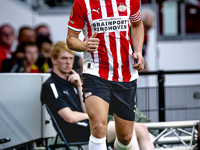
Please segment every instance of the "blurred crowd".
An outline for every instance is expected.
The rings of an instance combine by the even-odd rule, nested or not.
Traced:
[[[4,24],[0,26],[0,73],[23,73],[21,72],[28,73],[49,73],[53,70],[50,55],[50,53],[53,43],[51,39],[51,33],[48,25],[44,24],[40,24],[35,28],[28,26],[22,26],[19,30],[17,36],[15,34],[15,30],[11,24]],[[152,10],[146,9],[142,9],[142,19],[144,27],[144,41],[142,50],[142,54],[145,59],[146,56],[147,39],[148,32],[152,27],[154,20],[154,15]],[[81,75],[82,71],[82,65],[83,61],[81,56],[75,55],[73,69]],[[14,51],[11,49],[15,41],[17,41],[17,45]],[[146,65],[144,71],[148,71]]]
[[[42,24],[38,25],[35,29],[29,26],[23,26],[19,29],[17,37],[15,34],[15,30],[11,24],[4,24],[0,26],[0,72],[3,73],[38,73],[50,73],[52,70],[52,65],[50,56],[50,51],[53,44],[52,40],[51,39],[51,33],[49,28],[47,24]],[[74,68],[80,75],[82,71],[82,58],[78,56],[75,56],[74,64]],[[14,51],[14,53],[11,49],[15,40],[17,40],[17,45]]]

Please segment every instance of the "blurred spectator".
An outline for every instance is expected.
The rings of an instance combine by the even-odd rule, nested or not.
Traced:
[[[36,37],[37,39],[41,37],[45,37],[51,39],[50,30],[48,26],[49,25],[43,24],[38,25],[35,29],[36,33]]]
[[[151,10],[146,8],[141,10],[142,19],[144,27],[144,35],[146,36],[147,35],[149,30],[152,28],[154,19],[154,12]]]
[[[2,61],[6,59],[11,59],[12,57],[11,47],[15,39],[14,29],[11,25],[7,24],[5,24],[1,26],[0,29],[0,73],[1,71]]]
[[[48,73],[52,71],[52,67],[51,56],[50,51],[52,46],[52,42],[49,38],[45,37],[41,37],[39,38],[38,39],[37,43],[39,50],[39,58],[37,64],[38,68],[39,66],[40,71],[44,73]]]
[[[30,27],[26,26],[24,26],[20,28],[18,36],[18,45],[21,45],[22,43],[27,41],[36,42],[36,35],[35,30]]]
[[[31,42],[27,42],[24,48],[24,57],[25,55],[24,62],[24,72],[27,73],[41,73],[36,65],[37,59],[38,61],[39,52],[38,48],[36,44]]]
[[[141,15],[144,27],[144,39],[142,51],[142,56],[143,54],[144,59],[146,59],[146,50],[148,39],[148,31],[152,28],[154,19],[154,12],[150,9],[145,8],[141,10]],[[148,70],[145,64],[145,67],[143,71],[147,71]],[[146,60],[145,61],[146,63]]]
[[[23,52],[24,58],[18,58],[16,61],[16,62],[12,68],[10,72],[17,72],[34,73],[41,73],[36,65],[36,63],[38,59],[39,55],[38,48],[36,44],[36,43],[29,41],[22,43]]]
[[[36,35],[35,30],[28,26],[22,26],[19,31],[18,36],[18,45],[16,50],[13,55],[12,59],[7,59],[2,62],[2,67],[1,71],[4,72],[10,72],[13,67],[14,64],[19,63],[20,59],[23,60],[24,58],[24,50],[23,46],[24,47],[22,43],[25,42],[29,41],[34,42],[36,42]]]
[[[31,41],[32,42],[36,42],[36,35],[35,30],[30,27],[26,26],[24,26],[20,28],[18,36],[18,45],[17,49],[15,53],[15,57],[19,58],[23,58],[24,57],[23,54],[24,54],[23,52],[23,48],[21,46],[23,42]]]

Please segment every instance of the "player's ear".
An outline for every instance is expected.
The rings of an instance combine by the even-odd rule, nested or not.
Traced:
[[[56,58],[55,60],[52,56],[51,58],[52,64],[55,65],[56,65]]]

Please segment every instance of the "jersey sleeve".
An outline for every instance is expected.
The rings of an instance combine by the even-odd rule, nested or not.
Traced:
[[[130,5],[131,9],[129,20],[132,22],[136,22],[140,20],[141,19],[140,4],[140,0],[131,0],[130,4],[131,3]]]
[[[83,8],[85,8],[83,3],[81,3],[82,1],[75,0],[71,10],[71,13],[69,18],[68,27],[69,28],[75,31],[81,31],[84,26],[85,23],[84,19],[85,21],[85,17],[84,17],[86,13],[85,9]]]
[[[46,104],[50,109],[55,111],[56,112],[57,112],[61,109],[66,107],[70,107],[68,105],[62,97],[60,96],[59,95],[57,90],[56,87],[54,88],[48,84],[43,84],[41,94],[41,100],[42,104]]]

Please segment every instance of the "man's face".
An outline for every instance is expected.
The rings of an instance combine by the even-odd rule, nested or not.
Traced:
[[[51,51],[52,44],[51,44],[47,42],[43,42],[41,46],[41,49],[40,50],[45,59],[51,58],[50,49]]]
[[[30,29],[24,29],[21,34],[21,35],[18,40],[19,44],[20,44],[27,41],[35,42],[36,40],[36,34],[34,30]]]
[[[37,46],[26,46],[25,49],[25,58],[27,62],[28,65],[32,65],[36,63],[38,58],[38,50]]]
[[[12,45],[15,39],[14,31],[11,27],[7,26],[6,26],[2,28],[2,31],[0,35],[0,41],[1,41],[3,45],[9,46],[13,46]]]
[[[53,63],[61,73],[66,74],[66,73],[70,73],[71,70],[73,66],[74,60],[74,54],[72,54],[66,51],[61,51],[59,54],[57,59],[53,61]]]

